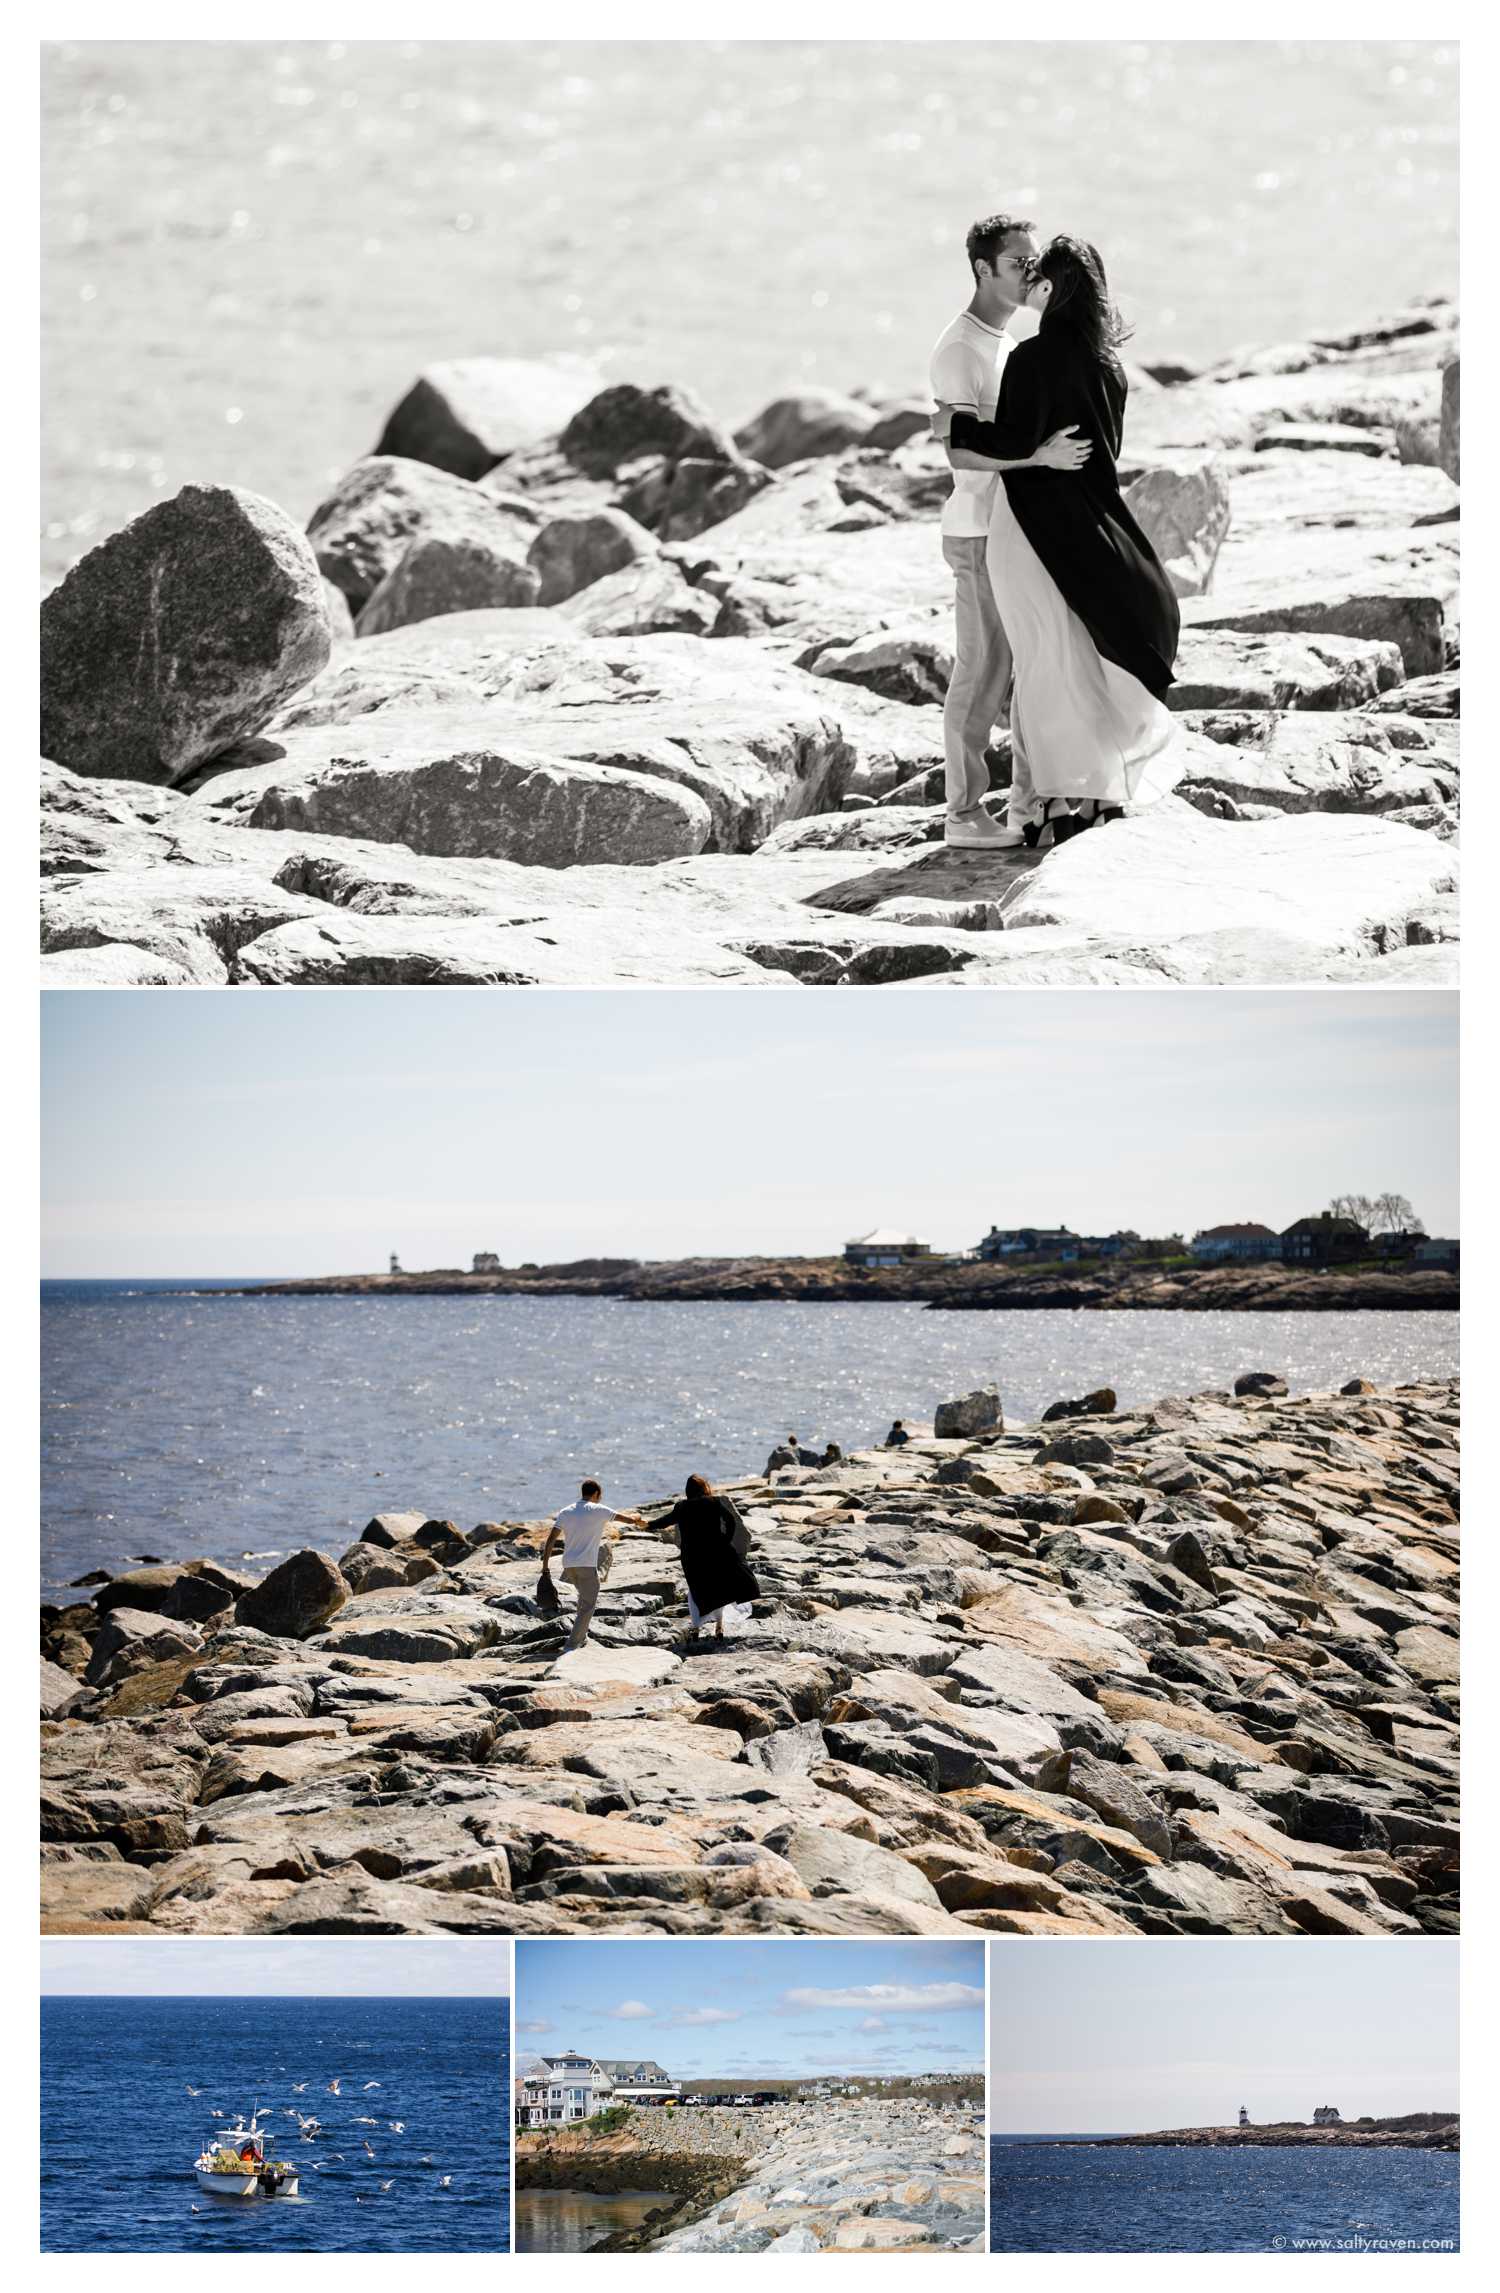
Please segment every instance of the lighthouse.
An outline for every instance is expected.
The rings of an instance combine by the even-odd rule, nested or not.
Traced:
[[[390,1255],[389,1266],[389,1273],[393,1276],[400,1276],[403,1270],[400,1265],[398,1254],[393,1251]]]
[[[1246,2107],[1241,2104],[1238,2116],[1238,2123],[1241,2128],[1248,2128],[1251,2124]]]

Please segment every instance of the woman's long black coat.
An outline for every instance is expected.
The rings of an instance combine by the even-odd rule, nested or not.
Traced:
[[[1044,322],[1040,333],[1012,349],[1004,362],[996,419],[988,423],[967,412],[954,413],[950,444],[995,460],[1024,460],[1053,432],[1072,424],[1093,443],[1089,459],[1077,473],[1027,469],[1002,472],[1009,504],[1028,541],[1102,656],[1124,668],[1159,699],[1171,687],[1180,626],[1178,601],[1153,547],[1121,498],[1117,470],[1128,385],[1118,365],[1100,360],[1065,321]]]
[[[679,1500],[665,1521],[677,1526],[683,1574],[701,1617],[733,1602],[747,1602],[759,1597],[759,1585],[753,1573],[734,1550],[732,1539],[741,1522],[737,1511],[729,1499],[715,1496]]]

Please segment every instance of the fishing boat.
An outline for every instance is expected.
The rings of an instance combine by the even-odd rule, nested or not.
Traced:
[[[212,2134],[194,2165],[199,2188],[218,2197],[296,2197],[300,2180],[297,2167],[272,2155],[275,2140],[259,2126],[261,2113],[257,2104],[247,2125],[243,2119]]]

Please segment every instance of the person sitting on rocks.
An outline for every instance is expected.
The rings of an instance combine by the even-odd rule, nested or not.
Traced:
[[[686,1584],[693,1635],[697,1637],[704,1623],[714,1623],[716,1639],[723,1640],[726,1615],[738,1622],[749,1621],[749,1603],[759,1596],[760,1587],[744,1556],[749,1550],[749,1531],[731,1499],[715,1492],[706,1477],[695,1473],[687,1478],[685,1495],[656,1526],[671,1535],[677,1543]]]
[[[602,1580],[608,1574],[614,1539],[607,1536],[610,1524],[619,1521],[645,1528],[645,1519],[640,1513],[616,1511],[603,1505],[600,1482],[592,1478],[582,1481],[580,1500],[558,1513],[542,1550],[544,1570],[559,1539],[563,1546],[563,1578],[577,1589],[578,1605],[566,1652],[580,1649],[587,1640]]]
[[[887,1447],[899,1447],[907,1445],[911,1438],[904,1425],[904,1421],[895,1420],[890,1428],[883,1445]]]

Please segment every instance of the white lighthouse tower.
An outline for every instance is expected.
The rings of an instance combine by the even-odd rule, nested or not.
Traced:
[[[1246,2107],[1242,2104],[1239,2110],[1238,2121],[1240,2128],[1247,2128],[1251,2124]]]
[[[402,1270],[397,1253],[393,1251],[390,1255],[389,1266],[389,1273],[393,1276],[398,1276],[402,1274]]]

